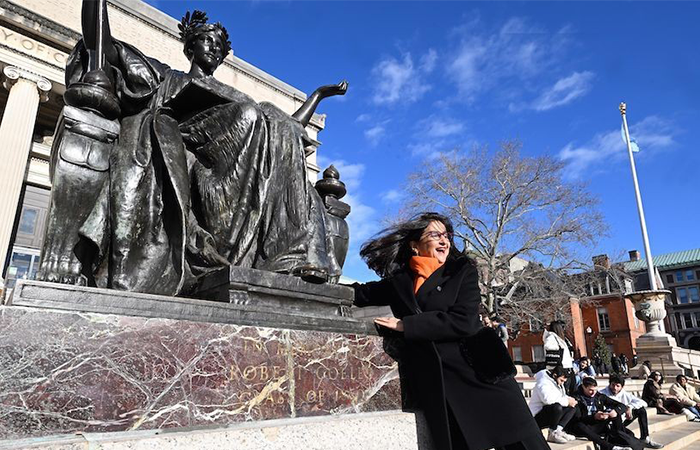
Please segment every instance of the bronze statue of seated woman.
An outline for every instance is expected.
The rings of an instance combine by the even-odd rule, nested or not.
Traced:
[[[54,180],[51,205],[71,203],[76,208],[68,213],[52,206],[38,279],[80,283],[123,290],[171,295],[189,294],[196,288],[199,277],[228,264],[297,275],[318,283],[339,278],[341,268],[328,231],[325,206],[307,178],[304,149],[305,129],[321,99],[346,93],[347,82],[318,88],[292,117],[271,103],[256,103],[249,96],[211,76],[230,51],[228,32],[220,23],[209,23],[204,12],[187,13],[180,25],[181,39],[192,68],[185,74],[144,55],[136,48],[111,37],[105,6],[102,11],[103,22],[98,22],[98,2],[83,0],[83,39],[72,52],[66,71],[67,89],[91,83],[112,91],[119,103],[118,117],[102,117],[118,123],[118,135],[109,146],[108,177],[103,176],[81,192],[80,188],[64,189]],[[63,162],[66,146],[88,151],[84,141],[57,139],[64,147],[54,149],[54,161]],[[105,54],[101,69],[90,63],[97,47]],[[68,106],[80,109],[81,96],[66,94]],[[100,114],[99,105],[94,100],[84,108]],[[65,171],[70,179],[75,172]]]

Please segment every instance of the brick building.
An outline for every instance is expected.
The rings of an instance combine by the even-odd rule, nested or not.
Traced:
[[[587,285],[588,296],[571,300],[571,324],[569,337],[574,347],[575,357],[591,356],[594,342],[598,335],[602,335],[611,351],[619,355],[623,353],[630,359],[635,350],[637,337],[646,332],[644,323],[638,320],[634,314],[634,307],[630,301],[624,298],[624,293],[634,290],[633,276],[626,273],[621,265],[612,265],[607,256],[602,255],[594,258],[594,270],[585,274],[575,275],[579,277],[587,277]],[[530,363],[544,362],[544,356],[542,332],[543,326],[553,318],[543,318],[544,323],[536,320],[521,326],[516,338],[509,342],[509,350],[515,362]]]

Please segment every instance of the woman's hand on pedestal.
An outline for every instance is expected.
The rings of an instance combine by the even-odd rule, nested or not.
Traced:
[[[395,331],[403,332],[404,328],[402,320],[398,319],[394,317],[379,317],[374,320],[375,324],[382,326]]]

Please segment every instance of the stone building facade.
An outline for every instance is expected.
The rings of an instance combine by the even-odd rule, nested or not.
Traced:
[[[693,249],[653,256],[653,261],[663,288],[669,290],[671,294],[667,300],[667,310],[668,314],[665,322],[666,328],[676,339],[679,346],[695,350],[700,350],[700,249]],[[630,260],[624,263],[626,270],[636,275],[637,289],[648,289],[649,283],[647,276],[647,264],[645,259],[641,259],[638,251],[634,250],[629,252]]]
[[[0,242],[0,263],[4,263],[0,275],[0,283],[12,287],[16,278],[31,277],[37,268],[50,192],[49,161],[52,137],[63,103],[65,65],[71,49],[80,38],[81,0],[25,0],[13,2],[0,0],[0,72],[3,82],[0,91]],[[177,26],[179,21],[139,0],[108,0],[111,29],[116,38],[134,45],[147,55],[152,56],[176,69],[185,70],[189,64],[183,53]],[[307,97],[304,93],[233,55],[229,55],[215,74],[217,79],[242,91],[257,101],[270,101],[290,114],[300,107]],[[325,116],[316,114],[307,128],[311,143],[306,149],[309,180],[315,180],[320,168],[316,164],[317,138],[325,123]]]
[[[619,355],[623,353],[630,359],[635,352],[637,338],[646,332],[645,324],[635,317],[634,305],[624,297],[625,293],[634,290],[633,276],[621,270],[619,266],[613,266],[606,255],[601,255],[594,258],[594,268],[592,272],[579,275],[587,278],[587,296],[571,300],[571,316],[570,339],[574,348],[575,357],[592,356],[595,340],[599,335],[603,337],[611,353]],[[543,322],[524,324],[516,339],[509,342],[509,349],[514,360],[526,363],[544,362],[543,339],[543,328],[548,320],[545,318]]]

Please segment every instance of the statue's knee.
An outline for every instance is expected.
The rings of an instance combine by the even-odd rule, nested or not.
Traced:
[[[242,103],[238,108],[238,115],[239,119],[248,122],[253,123],[263,118],[263,112],[257,104],[253,103]]]

